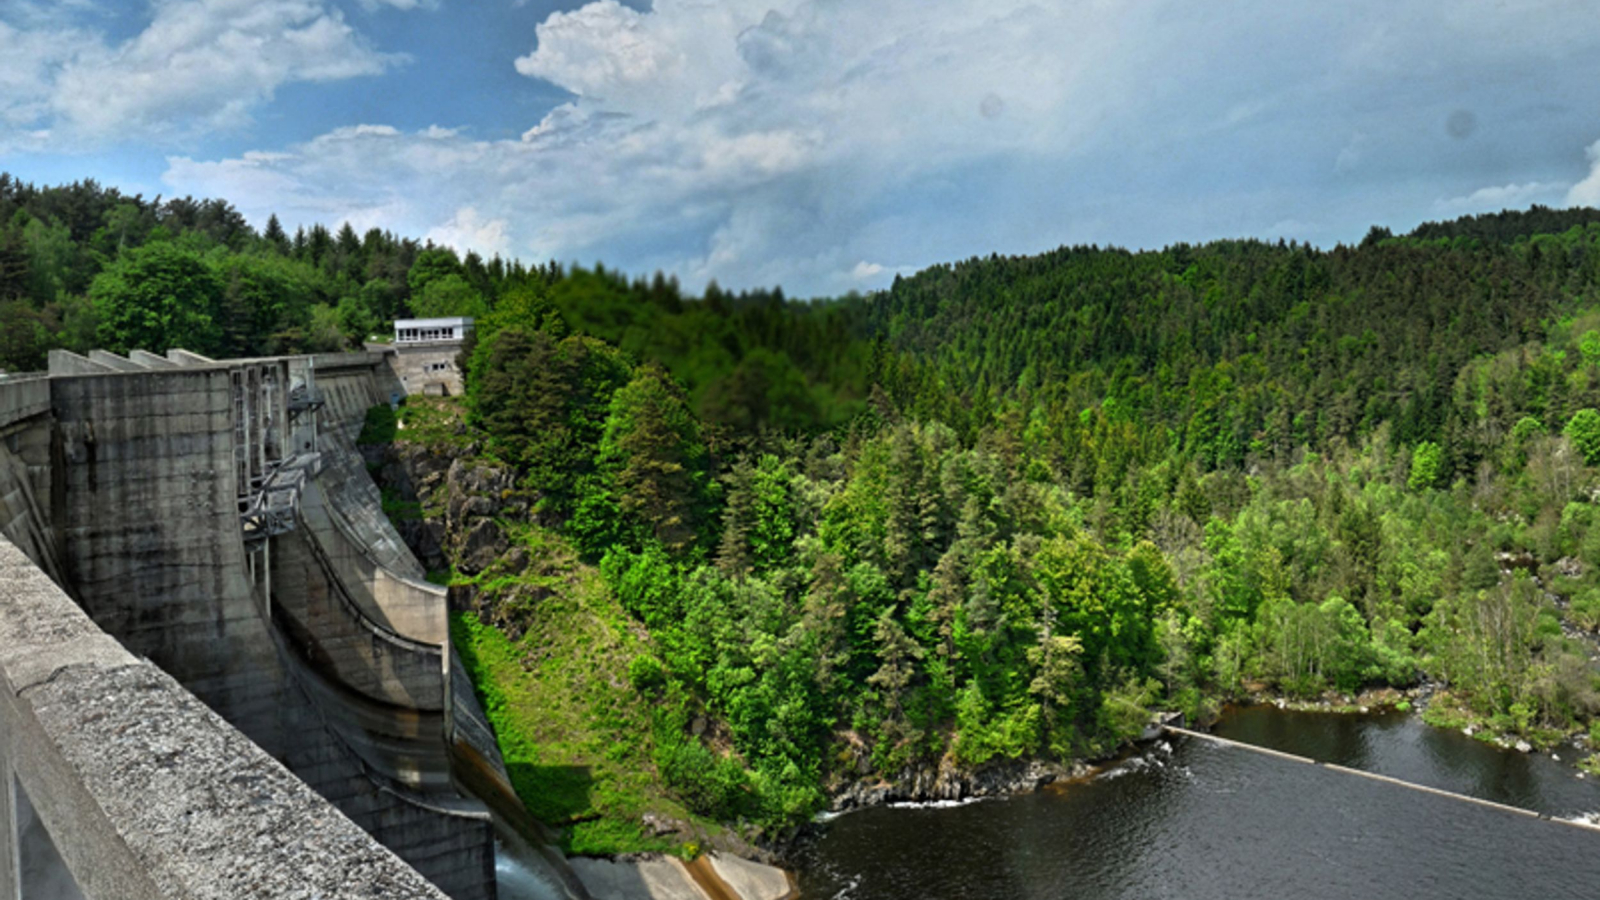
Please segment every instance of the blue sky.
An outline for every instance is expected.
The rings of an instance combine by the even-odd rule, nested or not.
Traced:
[[[1375,223],[1405,230],[1420,221],[1534,203],[1600,205],[1600,32],[1589,0],[1291,3],[1280,0],[1021,2],[1014,0],[596,0],[0,0],[0,168],[41,184],[91,177],[136,193],[226,197],[259,226],[274,211],[288,224],[353,222],[482,252],[676,273],[689,287],[781,285],[793,296],[882,288],[897,273],[974,255],[1033,252],[1072,242],[1145,247],[1239,236],[1354,243]]]

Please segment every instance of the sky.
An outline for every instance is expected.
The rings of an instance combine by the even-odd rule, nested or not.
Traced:
[[[1113,0],[633,0],[0,0],[0,170],[41,185],[91,178],[133,194],[226,198],[259,227],[275,212],[287,226],[352,223],[481,253],[675,274],[687,287],[783,287],[791,297],[869,291],[932,264],[980,255],[1032,253],[1075,243],[1144,248],[1238,236],[1354,244],[1376,223],[1402,232],[1423,221],[1533,204],[1600,206],[1600,33],[1592,0],[1346,0],[1342,2]]]

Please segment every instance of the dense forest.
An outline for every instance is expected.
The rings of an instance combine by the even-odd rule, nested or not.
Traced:
[[[479,330],[464,354],[468,388],[439,426],[436,405],[408,405],[382,440],[447,441],[452,452],[514,471],[520,512],[499,522],[525,551],[575,570],[628,620],[616,629],[627,656],[606,716],[637,710],[648,726],[606,753],[636,753],[676,803],[709,819],[780,828],[812,816],[845,781],[945,762],[972,769],[1003,760],[1102,756],[1139,731],[1152,708],[1176,708],[1203,719],[1224,699],[1262,690],[1304,699],[1439,681],[1429,718],[1544,744],[1600,726],[1600,219],[1600,211],[1538,208],[1424,225],[1402,236],[1375,227],[1359,244],[1324,250],[1288,242],[1228,241],[1143,252],[1093,246],[935,266],[871,295],[796,302],[774,291],[685,293],[672,279],[477,258],[375,232],[253,230],[223,201],[144,201],[87,183],[46,190],[0,179],[0,367],[38,369],[48,348],[169,348],[232,355],[352,346],[401,314],[474,314]],[[525,600],[542,567],[442,573],[475,600],[457,636],[534,660],[546,606]],[[505,743],[543,760],[535,738],[508,734],[509,688],[480,682]],[[585,825],[597,850],[630,846],[620,831]],[[426,498],[408,498],[401,515],[433,515]]]

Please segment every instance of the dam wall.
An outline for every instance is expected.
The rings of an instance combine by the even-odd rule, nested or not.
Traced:
[[[468,789],[452,769],[459,734],[488,731],[475,697],[454,688],[444,590],[430,584],[381,511],[381,498],[353,445],[368,407],[392,400],[395,380],[381,352],[220,362],[175,349],[165,356],[52,353],[50,374],[0,378],[0,529],[15,552],[68,591],[87,620],[163,672],[352,821],[456,900],[493,899],[496,818]],[[45,812],[59,791],[44,783],[15,809]],[[17,836],[0,834],[0,858],[11,859]],[[503,781],[505,768],[494,751],[491,766]]]
[[[50,379],[58,461],[51,515],[59,542],[64,579],[87,614],[135,654],[147,657],[268,751],[280,752],[285,740],[278,713],[283,686],[262,610],[256,604],[239,524],[232,372],[224,367],[58,377]]]

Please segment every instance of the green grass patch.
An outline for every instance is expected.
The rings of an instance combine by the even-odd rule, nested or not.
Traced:
[[[676,842],[645,835],[640,819],[646,812],[718,827],[694,818],[664,789],[654,766],[650,710],[628,681],[630,662],[648,650],[598,573],[583,566],[558,593],[524,613],[527,631],[518,642],[469,613],[452,613],[451,635],[497,734],[513,785],[531,812],[542,821],[562,829],[564,849],[575,854],[609,854],[650,851],[683,852]],[[491,591],[511,590],[515,581],[495,578]]]
[[[459,398],[443,398],[415,395],[406,397],[399,410],[399,428],[395,439],[405,442],[443,448],[456,453],[464,453],[474,444],[477,436],[467,423],[464,405]],[[493,461],[479,449],[475,455],[484,462]]]

